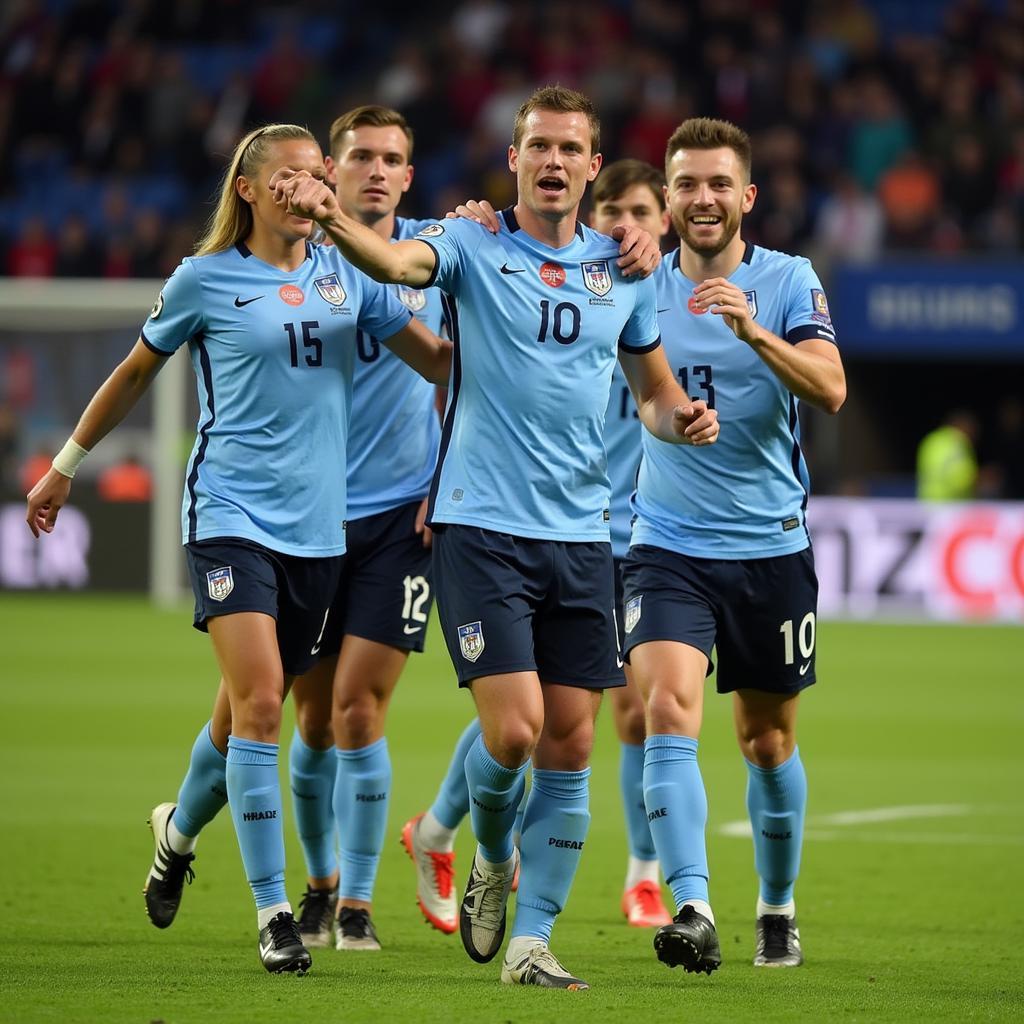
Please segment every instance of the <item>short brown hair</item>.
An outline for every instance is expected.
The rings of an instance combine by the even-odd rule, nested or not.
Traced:
[[[664,212],[666,205],[663,190],[664,178],[661,172],[649,163],[634,159],[622,159],[604,167],[596,179],[591,191],[591,201],[594,208],[602,203],[616,200],[635,185],[644,185],[650,188],[655,197],[660,209]]]
[[[723,120],[700,117],[686,120],[677,127],[669,139],[666,150],[666,175],[669,162],[679,150],[686,149],[707,150],[730,147],[736,154],[744,171],[747,184],[751,179],[751,145],[749,137],[743,130],[730,122]]]
[[[395,126],[403,131],[408,141],[408,150],[407,159],[411,162],[414,142],[413,133],[404,116],[396,110],[378,105],[364,105],[352,109],[338,117],[331,125],[329,139],[329,148],[332,156],[336,156],[345,133],[364,126],[381,127]]]
[[[558,85],[539,88],[519,107],[514,120],[512,144],[518,150],[525,127],[526,118],[534,111],[541,110],[559,113],[583,113],[587,117],[591,132],[591,156],[600,151],[600,122],[595,109],[590,99],[580,92]]]

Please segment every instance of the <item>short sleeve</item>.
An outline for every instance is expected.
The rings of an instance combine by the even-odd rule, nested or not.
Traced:
[[[634,354],[642,354],[656,349],[661,342],[657,318],[657,294],[654,276],[635,282],[636,296],[633,310],[620,336],[619,343],[619,350]]]
[[[362,282],[362,300],[357,319],[358,326],[365,333],[381,341],[385,341],[407,326],[413,316],[406,306],[395,296],[393,287],[376,282],[364,275]]]
[[[140,331],[141,339],[148,348],[160,355],[170,355],[191,338],[202,332],[205,322],[201,297],[201,290],[196,270],[191,260],[185,259],[165,283],[147,320]]]
[[[436,262],[433,274],[424,287],[436,286],[449,293],[457,289],[459,281],[488,233],[484,227],[469,219],[450,219],[443,222],[429,223],[418,231],[414,238],[429,245],[435,252]]]
[[[790,279],[790,285],[785,308],[785,340],[792,344],[811,339],[820,339],[837,343],[836,335],[829,310],[827,298],[820,282],[809,261],[800,258]]]

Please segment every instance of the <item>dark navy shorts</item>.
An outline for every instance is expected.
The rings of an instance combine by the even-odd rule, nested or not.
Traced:
[[[463,525],[446,525],[434,535],[434,576],[438,594],[439,617],[448,649],[461,686],[481,677],[521,671],[537,671],[541,682],[597,689],[623,685],[624,680],[616,658],[613,567],[610,544],[599,542],[569,542],[529,539]]]
[[[336,591],[345,556],[309,558],[277,553],[251,541],[233,538],[218,538],[186,544],[186,557],[195,600],[194,627],[206,633],[208,619],[240,612],[263,612],[276,619],[278,644],[284,672],[291,675],[300,675],[316,664],[333,595]]]
[[[624,558],[614,558],[613,563],[614,598],[614,610],[617,651],[617,663],[621,675],[622,655],[625,639],[623,627],[623,608],[624,604],[623,577]]]
[[[415,533],[415,522],[421,502],[415,501],[381,513],[347,521],[347,555],[321,647],[321,656],[338,654],[344,635],[352,635],[404,650],[422,652],[433,598],[430,549],[424,547],[422,534]]]
[[[697,648],[710,658],[714,647],[718,661],[717,690],[721,693],[747,688],[779,694],[796,693],[815,682],[815,650],[817,586],[812,549],[772,558],[734,560],[697,558],[646,545],[632,547],[624,563],[624,649],[627,662],[631,648],[655,640],[677,641]]]

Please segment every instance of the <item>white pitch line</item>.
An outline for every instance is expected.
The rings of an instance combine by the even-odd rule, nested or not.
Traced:
[[[936,805],[906,805],[840,812],[814,816],[808,820],[808,826],[817,825],[848,826],[915,819],[965,816],[972,812],[971,806],[963,804],[940,804]],[[718,830],[721,835],[740,838],[751,837],[752,833],[749,819],[742,819],[723,824]],[[853,833],[836,833],[816,832],[810,826],[805,833],[805,838],[834,839],[849,837]],[[881,837],[880,833],[869,833],[861,837],[867,840]],[[1017,842],[1016,837],[1001,837],[999,841]],[[932,841],[939,841],[944,837],[937,835]],[[951,839],[952,843],[964,841],[960,839]]]

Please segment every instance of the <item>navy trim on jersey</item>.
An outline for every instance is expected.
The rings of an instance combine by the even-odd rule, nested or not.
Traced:
[[[440,256],[436,247],[430,243],[427,239],[416,238],[429,246],[435,255],[435,264],[426,283],[420,287],[424,290],[434,286],[440,269]]]
[[[745,248],[741,263],[751,264],[755,247],[752,242],[747,241],[745,244]]]
[[[204,459],[209,440],[209,431],[216,421],[216,414],[213,390],[212,370],[208,352],[204,344],[202,335],[196,335],[192,340],[198,349],[203,380],[206,391],[210,418],[200,427],[199,434],[201,440],[190,472],[187,479],[187,488],[189,495],[188,519],[189,527],[188,539],[190,543],[196,542],[197,522],[197,501],[196,486],[200,465]]]
[[[585,237],[581,223],[577,219],[575,227],[575,233],[581,240],[585,240]]]
[[[811,339],[823,339],[838,345],[837,340],[833,332],[823,325],[808,324],[795,327],[786,334],[785,340],[792,344]]]
[[[144,332],[140,331],[140,339],[147,349],[160,356],[164,357],[168,357],[173,354],[160,349],[151,343],[145,336]]]
[[[637,347],[624,343],[620,335],[618,343],[619,350],[632,354],[644,354],[652,351],[658,348],[662,343],[660,333],[657,338],[652,342],[646,345]]]
[[[511,206],[501,211],[501,213],[505,220],[506,225],[510,233],[514,233],[520,230],[520,226],[514,213],[514,208]]]
[[[801,505],[802,511],[806,511],[808,503],[808,492],[801,477],[800,471],[801,449],[798,436],[799,424],[796,397],[790,392],[789,397],[789,427],[793,440],[793,447],[791,459],[794,475],[802,490],[804,495]]]
[[[235,248],[243,258],[247,259],[252,255],[251,250],[246,246],[244,242],[240,241],[235,244]]]
[[[429,493],[426,520],[429,526],[432,522],[444,459],[450,446],[462,376],[460,338],[457,303],[451,296],[441,292],[441,300],[444,317],[450,326],[450,334],[453,347],[452,378],[448,408],[442,428],[437,461]]]

